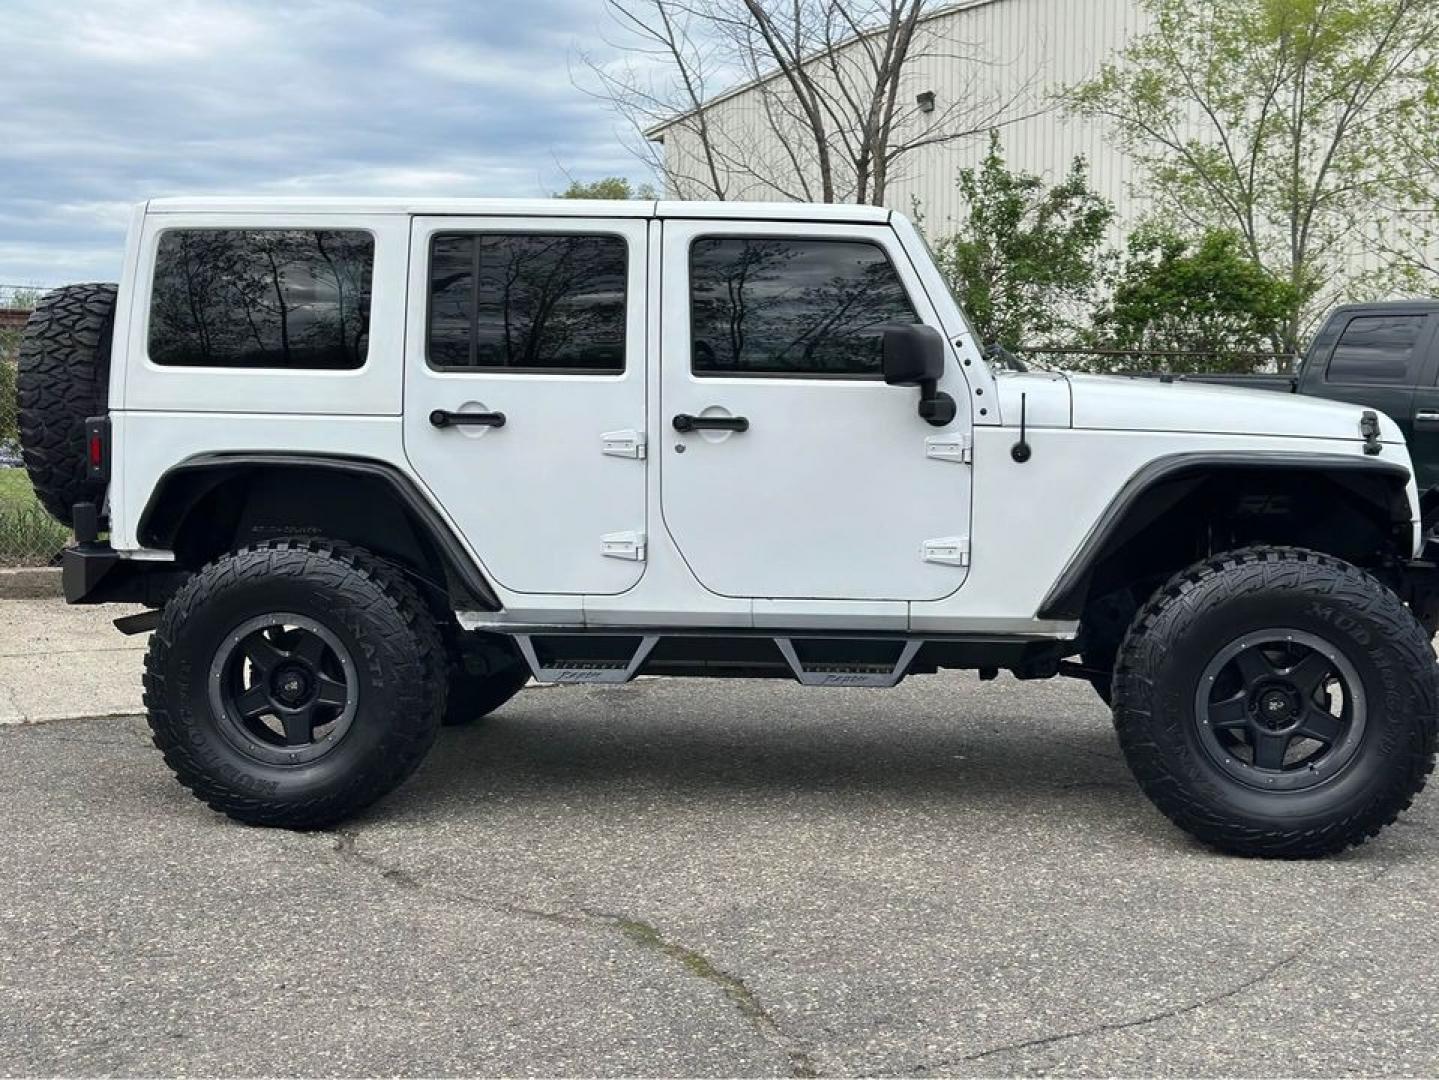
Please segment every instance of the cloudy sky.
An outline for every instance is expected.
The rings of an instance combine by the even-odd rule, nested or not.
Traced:
[[[152,196],[207,193],[338,194],[543,195],[565,187],[570,176],[587,181],[608,175],[646,176],[624,147],[623,128],[610,110],[574,85],[581,51],[605,56],[607,29],[600,0],[91,0],[3,0],[0,20],[0,285],[52,285],[70,281],[117,278],[128,205]]]

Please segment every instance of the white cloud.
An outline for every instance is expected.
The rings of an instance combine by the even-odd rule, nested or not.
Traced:
[[[564,185],[567,172],[585,180],[612,173],[640,177],[641,167],[623,149],[612,114],[570,82],[572,54],[600,39],[602,5],[581,0],[412,0],[387,4],[373,0],[126,0],[64,5],[48,0],[7,0],[3,27],[22,47],[7,52],[0,85],[0,283],[52,283],[118,272],[123,232],[131,204],[161,195],[219,193],[539,195]]]

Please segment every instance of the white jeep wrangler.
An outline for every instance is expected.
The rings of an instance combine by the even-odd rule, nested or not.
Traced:
[[[20,397],[25,461],[42,501],[77,534],[63,561],[67,598],[74,603],[141,602],[156,610],[116,621],[123,631],[152,630],[144,694],[155,741],[182,783],[214,808],[247,822],[308,828],[342,820],[393,788],[417,766],[444,719],[467,720],[499,708],[528,682],[622,683],[639,675],[785,677],[817,687],[884,687],[943,668],[1085,678],[1112,704],[1120,743],[1143,789],[1176,824],[1224,850],[1277,856],[1331,853],[1375,834],[1410,804],[1435,762],[1439,665],[1406,600],[1432,585],[1407,447],[1391,419],[1359,407],[1268,393],[995,368],[987,360],[909,221],[868,207],[736,204],[182,199],[151,202],[135,210],[120,284],[57,289],[35,311],[21,348]]]

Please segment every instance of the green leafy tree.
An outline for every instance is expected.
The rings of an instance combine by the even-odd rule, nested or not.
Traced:
[[[1064,181],[1049,188],[1041,177],[1008,169],[997,133],[992,133],[989,153],[977,169],[962,170],[957,181],[967,209],[957,231],[937,244],[936,259],[982,340],[1010,347],[1068,344],[1084,321],[1109,260],[1103,245],[1115,213],[1112,206],[1090,188],[1086,161],[1077,157]]]
[[[1248,259],[1290,285],[1293,306],[1282,334],[1286,348],[1297,348],[1309,315],[1343,295],[1352,282],[1349,269],[1354,232],[1379,197],[1400,194],[1406,168],[1403,146],[1417,132],[1439,129],[1439,113],[1424,104],[1436,81],[1434,42],[1439,38],[1439,4],[1426,0],[1141,0],[1151,19],[1149,31],[1135,38],[1093,80],[1065,91],[1070,105],[1078,113],[1108,122],[1120,144],[1143,168],[1160,213],[1195,230],[1226,229],[1238,232]]]
[[[21,334],[20,328],[0,328],[0,443],[12,442],[18,439],[18,406],[16,396],[16,355]],[[14,291],[1,306],[11,310],[32,310],[39,297],[38,291],[25,289]]]
[[[1115,279],[1111,295],[1096,313],[1089,337],[1100,348],[1134,350],[1142,355],[1105,366],[1121,366],[1129,370],[1212,371],[1252,371],[1264,361],[1258,354],[1276,350],[1296,300],[1294,286],[1273,277],[1247,257],[1242,236],[1232,231],[1213,231],[1191,240],[1162,228],[1143,228],[1130,237],[1125,263]],[[1183,357],[1155,355],[1175,352],[1197,354]]]
[[[635,186],[628,179],[620,177],[608,177],[587,183],[573,180],[565,191],[557,197],[572,199],[603,200],[646,200],[658,198],[654,185],[646,183]]]
[[[1439,124],[1416,124],[1407,132],[1404,143],[1405,163],[1397,190],[1388,200],[1380,200],[1374,209],[1378,227],[1378,240],[1375,253],[1381,265],[1370,277],[1367,283],[1373,292],[1429,297],[1439,295]],[[1439,116],[1439,86],[1434,86],[1426,95],[1423,111],[1429,117]]]

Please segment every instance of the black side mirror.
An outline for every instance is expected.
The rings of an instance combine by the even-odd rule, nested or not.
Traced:
[[[943,337],[934,328],[918,324],[896,324],[885,327],[883,335],[883,372],[886,383],[893,386],[918,387],[920,391],[919,415],[933,426],[942,427],[952,422],[957,414],[957,405],[950,395],[936,388],[944,372],[945,348]]]

